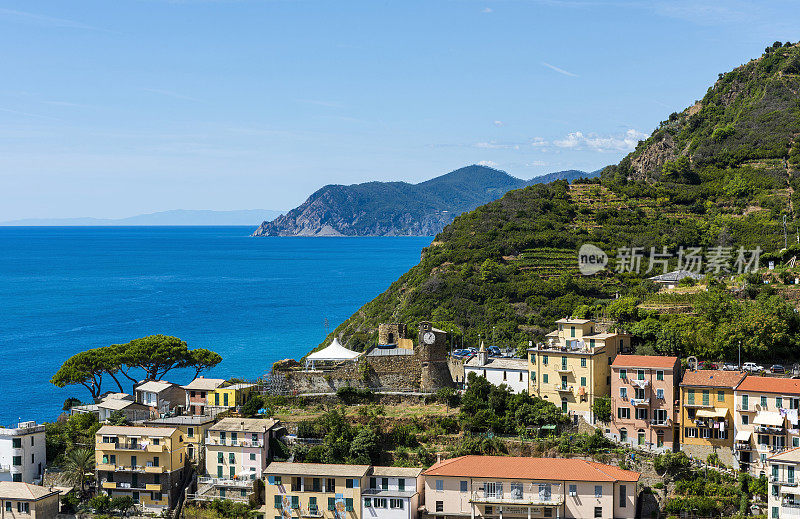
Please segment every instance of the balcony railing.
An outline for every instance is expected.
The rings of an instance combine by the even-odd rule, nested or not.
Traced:
[[[206,436],[205,443],[207,445],[229,446],[248,447],[255,447],[260,448],[264,446],[263,440],[239,439],[234,440],[230,438],[222,439]]]
[[[249,497],[233,496],[207,495],[191,494],[187,494],[186,497],[187,500],[202,501],[213,501],[218,499],[225,500],[229,500],[234,502],[249,503]]]
[[[495,493],[491,494],[484,491],[476,491],[472,492],[470,502],[477,503],[495,505],[507,505],[511,506],[518,505],[550,505],[555,506],[560,505],[564,502],[564,497],[561,492],[561,484],[552,484],[549,492],[535,489],[532,491],[523,491],[515,494],[514,492],[502,493]]]
[[[198,480],[198,485],[207,485],[242,488],[250,488],[253,484],[253,480],[244,478],[234,479],[217,478],[207,477],[200,477]]]
[[[649,398],[638,399],[636,398],[632,398],[631,397],[630,402],[634,407],[641,406],[645,406],[649,405],[650,401]]]
[[[689,401],[687,400],[684,405],[688,407],[713,407],[710,403],[710,401]]]
[[[557,370],[560,373],[567,373],[572,372],[572,368],[562,365],[558,367]]]
[[[777,435],[785,435],[786,431],[785,427],[781,426],[776,426],[758,425],[755,429],[756,433],[762,434]]]
[[[783,479],[783,480],[779,477],[776,478],[774,475],[770,474],[769,477],[769,481],[770,483],[774,483],[786,486],[797,486],[797,479],[793,479],[790,481],[787,479]]]
[[[569,385],[561,384],[556,384],[554,387],[555,390],[561,392],[572,392],[573,390],[573,386]]]
[[[650,422],[652,426],[657,427],[672,427],[672,420],[668,418],[666,419],[657,419],[653,418]]]

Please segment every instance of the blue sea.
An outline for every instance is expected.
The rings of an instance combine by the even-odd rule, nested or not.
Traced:
[[[326,318],[331,330],[419,261],[422,248],[430,244],[432,238],[250,238],[251,227],[0,227],[0,394],[4,395],[0,412],[0,424],[7,426],[20,420],[54,421],[67,397],[74,396],[89,402],[89,392],[81,386],[58,389],[48,381],[69,355],[87,349],[128,341],[135,338],[158,333],[179,336],[192,347],[209,348],[223,355],[223,362],[205,376],[254,378],[266,374],[275,360],[300,357],[324,339]],[[171,372],[166,379],[183,384],[190,380],[193,372]],[[104,390],[116,389],[111,379],[104,381]]]

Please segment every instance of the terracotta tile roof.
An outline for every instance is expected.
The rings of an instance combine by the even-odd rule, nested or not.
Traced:
[[[771,460],[791,462],[800,462],[800,447],[796,447],[779,453],[773,454],[767,458]]]
[[[639,481],[640,473],[581,459],[489,456],[464,456],[438,462],[424,472],[424,476],[440,476],[542,480],[587,481],[609,482],[614,481]]]
[[[282,462],[272,462],[264,469],[263,473],[267,475],[303,475],[327,477],[364,477],[367,473],[370,467],[369,465],[320,464],[316,463]]]
[[[800,380],[796,379],[756,376],[750,375],[741,382],[736,389],[740,391],[748,391],[781,394],[800,394]]]
[[[6,499],[29,500],[37,500],[51,495],[58,496],[59,492],[53,488],[34,485],[29,483],[4,481],[0,483],[0,499]]]
[[[231,417],[223,419],[208,429],[212,431],[251,432],[251,433],[266,432],[279,424],[278,420],[270,419],[248,418],[236,418]]]
[[[616,356],[614,361],[612,364],[613,367],[627,367],[650,368],[673,368],[678,359],[673,356],[656,356],[634,355],[623,355],[621,354]]]
[[[694,371],[687,371],[683,376],[681,386],[723,387],[726,388],[736,388],[739,384],[747,375],[745,372],[737,371],[707,370],[698,370]]]

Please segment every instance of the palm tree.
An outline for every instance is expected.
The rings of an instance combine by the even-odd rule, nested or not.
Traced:
[[[90,478],[95,466],[95,453],[94,449],[88,448],[79,448],[70,450],[66,455],[64,465],[66,478],[69,483],[80,488],[80,495],[83,496],[84,492],[84,486],[88,473]]]

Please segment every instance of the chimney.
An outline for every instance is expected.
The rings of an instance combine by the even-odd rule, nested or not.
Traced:
[[[437,453],[437,465],[439,462],[440,464],[442,460],[441,458],[441,454],[439,453]]]

